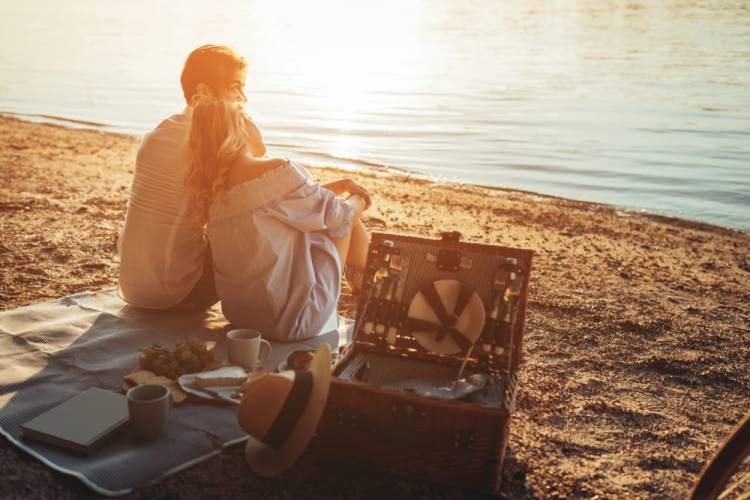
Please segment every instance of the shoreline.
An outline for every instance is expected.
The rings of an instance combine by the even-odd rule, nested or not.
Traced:
[[[654,218],[666,222],[671,221],[684,227],[690,226],[708,231],[715,229],[721,231],[737,232],[750,234],[750,229],[729,226],[671,215],[667,213],[651,212],[645,209],[625,208],[607,203],[564,197],[549,193],[545,193],[518,188],[514,188],[477,183],[470,183],[436,177],[395,167],[362,160],[342,158],[336,157],[326,153],[315,153],[321,160],[306,158],[304,164],[319,168],[338,168],[342,170],[384,172],[388,174],[415,178],[438,184],[445,184],[461,186],[474,186],[494,191],[522,193],[527,195],[567,201],[590,206],[597,206],[614,210],[630,216],[642,216]],[[0,111],[0,118],[8,118],[35,124],[48,125],[79,130],[94,130],[109,134],[127,137],[140,140],[143,134],[116,131],[114,126],[103,123],[44,114],[28,113],[19,113]],[[325,159],[333,162],[353,164],[351,168],[340,165],[325,165]],[[268,143],[269,148],[289,146]]]
[[[536,251],[531,275],[519,389],[500,494],[513,498],[602,496],[642,498],[686,496],[703,465],[745,411],[750,393],[750,234],[740,230],[521,191],[433,181],[379,170],[344,170],[325,166],[309,168],[322,183],[344,176],[355,179],[373,193],[374,205],[368,215],[385,220],[388,231],[435,237],[440,230],[460,230],[464,240],[527,248]],[[0,168],[5,182],[0,186],[0,311],[80,292],[113,287],[117,283],[116,236],[123,221],[138,141],[130,135],[36,123],[0,116]],[[200,465],[138,489],[127,498],[230,496],[249,491],[262,495],[358,497],[372,490],[393,498],[443,496],[474,498],[470,492],[396,478],[343,464],[320,463],[308,455],[282,480],[261,480],[248,472],[237,446]],[[0,441],[0,497],[15,496],[33,487],[34,494],[47,497],[94,498],[81,483],[54,473],[4,440]],[[354,300],[345,286],[339,304],[341,315],[352,317]]]

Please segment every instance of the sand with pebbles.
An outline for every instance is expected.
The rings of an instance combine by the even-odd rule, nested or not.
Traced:
[[[313,168],[320,182],[350,176],[373,191],[375,203],[370,215],[385,220],[389,231],[435,236],[441,230],[460,230],[467,240],[530,248],[536,252],[531,282],[519,395],[501,493],[515,497],[588,496],[683,497],[713,450],[750,407],[750,234],[688,221],[615,210],[611,207],[513,191],[433,182],[389,172]],[[77,292],[115,286],[118,267],[113,245],[124,216],[138,139],[130,136],[36,124],[0,116],[0,309],[4,310]],[[470,497],[468,492],[388,476],[341,463],[322,463],[307,456],[283,478],[266,481],[252,475],[242,461],[242,447],[235,447],[205,463],[133,492],[132,498],[198,498],[252,494],[279,497]],[[0,444],[0,497],[76,498],[92,495],[77,480],[61,476],[1,439]],[[345,288],[340,305],[345,314],[352,315],[352,299]]]

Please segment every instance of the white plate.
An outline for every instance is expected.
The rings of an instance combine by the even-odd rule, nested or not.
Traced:
[[[456,321],[454,326],[472,345],[479,337],[483,329],[486,317],[484,307],[480,298],[477,293],[473,292],[465,308]],[[446,355],[456,354],[462,351],[459,345],[449,336],[444,337],[441,341],[437,341],[435,331],[417,331],[413,334],[418,343],[428,351]],[[437,293],[449,314],[453,312],[462,286],[467,286],[456,280],[443,279],[434,282]],[[438,317],[420,291],[412,299],[408,312],[408,316],[440,325]]]
[[[199,388],[192,385],[196,376],[203,372],[198,373],[188,374],[183,375],[178,378],[178,382],[181,388],[186,392],[207,400],[220,401],[224,401],[239,405],[240,399],[232,396],[240,389],[241,385],[216,387]]]

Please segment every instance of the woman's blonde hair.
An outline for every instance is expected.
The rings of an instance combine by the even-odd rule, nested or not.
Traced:
[[[212,96],[200,96],[195,99],[189,133],[189,142],[192,153],[192,159],[186,180],[192,218],[199,224],[207,223],[209,207],[214,200],[220,199],[227,189],[227,178],[230,167],[237,161],[250,142],[248,118],[243,111],[241,103],[228,101]]]

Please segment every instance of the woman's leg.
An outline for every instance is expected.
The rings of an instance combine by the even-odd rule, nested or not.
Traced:
[[[370,238],[366,229],[360,218],[363,207],[361,200],[353,200],[350,198],[347,203],[351,202],[355,207],[355,214],[352,223],[352,230],[342,238],[332,240],[338,250],[341,261],[344,266],[348,265],[353,267],[361,273],[364,269],[366,262]],[[356,292],[356,288],[357,284],[349,283],[350,287]]]
[[[341,238],[331,238],[332,241],[337,248],[342,266],[342,271],[348,260],[348,256],[352,234],[353,231],[351,231]]]
[[[360,218],[356,219],[353,224],[349,251],[347,261],[345,268],[345,276],[348,284],[354,293],[358,293],[361,287],[370,243],[370,235]]]
[[[349,251],[346,262],[360,270],[365,268],[370,240],[370,236],[361,219],[357,218],[353,221]]]

